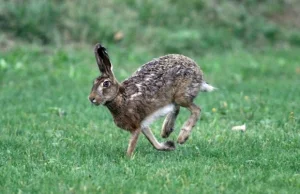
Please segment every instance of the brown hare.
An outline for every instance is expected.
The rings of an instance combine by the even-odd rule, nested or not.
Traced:
[[[121,83],[118,82],[113,73],[111,63],[107,51],[101,44],[97,44],[94,50],[97,62],[101,75],[94,80],[93,86],[88,99],[95,105],[103,105],[107,107],[112,114],[115,124],[119,127],[130,132],[131,136],[126,155],[131,156],[135,148],[140,132],[142,132],[153,146],[158,150],[168,151],[176,149],[173,141],[167,141],[163,143],[158,142],[149,127],[152,122],[159,117],[167,115],[163,123],[161,135],[163,138],[167,138],[173,130],[175,121],[181,107],[187,108],[192,113],[183,126],[178,137],[177,142],[183,144],[188,138],[192,129],[200,116],[201,109],[193,103],[194,98],[198,95],[199,91],[213,91],[214,87],[206,83],[203,78],[203,73],[195,62],[191,59],[185,56],[177,54],[170,54],[153,60],[145,64],[140,68],[129,78]]]

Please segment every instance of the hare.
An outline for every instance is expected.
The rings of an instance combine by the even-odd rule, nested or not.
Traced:
[[[162,126],[161,136],[166,139],[173,131],[175,121],[181,107],[187,108],[192,113],[183,126],[177,140],[178,144],[183,144],[188,139],[193,128],[200,116],[201,109],[193,103],[194,98],[198,95],[199,91],[213,91],[215,88],[204,81],[202,71],[193,60],[185,56],[177,54],[170,54],[151,61],[145,64],[140,68],[129,78],[121,83],[118,82],[114,75],[108,53],[101,44],[97,44],[94,49],[96,59],[101,75],[95,79],[89,97],[92,104],[97,105],[103,105],[107,107],[112,115],[116,125],[121,128],[130,132],[131,136],[127,151],[128,157],[133,154],[140,132],[143,133],[156,150],[169,151],[176,149],[174,141],[167,141],[163,143],[158,142],[149,127],[152,122],[159,117],[167,115]]]

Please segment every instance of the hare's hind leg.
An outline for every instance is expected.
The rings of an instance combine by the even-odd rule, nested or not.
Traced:
[[[148,127],[143,127],[142,130],[143,133],[149,141],[153,146],[155,149],[163,151],[170,151],[175,149],[175,145],[173,141],[169,141],[162,143],[158,142],[154,135],[153,134],[150,128]]]
[[[162,137],[165,138],[169,137],[169,135],[173,132],[174,128],[175,121],[178,115],[180,110],[180,106],[176,105],[175,104],[175,108],[174,111],[173,111],[167,115],[164,121],[161,134]]]
[[[191,134],[192,129],[196,123],[200,116],[201,110],[198,106],[193,103],[191,103],[188,107],[187,105],[188,110],[192,113],[191,114],[189,118],[185,123],[182,128],[177,140],[177,142],[181,144],[185,143],[185,141],[189,138],[190,132]]]
[[[138,129],[136,130],[131,132],[131,136],[128,147],[127,152],[127,156],[131,157],[134,150],[136,146],[137,141],[140,133],[140,129]]]

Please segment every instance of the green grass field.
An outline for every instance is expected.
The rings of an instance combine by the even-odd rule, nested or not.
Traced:
[[[144,136],[140,137],[133,159],[126,158],[125,154],[130,134],[115,127],[107,108],[91,106],[87,98],[92,86],[92,81],[98,74],[92,47],[57,49],[50,47],[21,46],[0,54],[0,193],[217,193],[300,193],[300,49],[265,49],[257,51],[233,50],[220,53],[207,53],[202,56],[190,56],[198,62],[205,74],[207,81],[219,89],[212,93],[201,93],[195,102],[202,107],[202,117],[195,127],[189,140],[183,145],[178,145],[174,152],[161,152],[154,150]],[[146,51],[128,50],[107,44],[116,75],[120,82],[130,75],[140,65],[157,56]],[[189,115],[188,111],[182,109],[177,121],[175,132],[168,138],[175,141],[181,126]],[[162,141],[159,137],[162,119],[153,125],[153,132]],[[247,128],[246,132],[232,131],[232,126],[245,124]]]

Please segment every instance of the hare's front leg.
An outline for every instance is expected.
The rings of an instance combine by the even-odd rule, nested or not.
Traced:
[[[136,130],[131,132],[131,136],[128,147],[127,152],[127,156],[131,157],[134,150],[136,146],[137,141],[140,133],[140,129],[138,129]]]
[[[162,143],[158,142],[154,135],[153,134],[149,127],[142,127],[142,131],[143,133],[149,141],[153,146],[155,149],[163,151],[170,151],[175,149],[175,145],[173,141],[169,141]]]
[[[161,134],[162,137],[165,138],[169,137],[170,134],[174,131],[174,127],[175,121],[178,115],[180,110],[180,106],[176,105],[175,104],[175,108],[174,111],[173,111],[167,115],[167,116],[164,121]]]
[[[192,103],[187,107],[191,114],[189,118],[185,123],[182,128],[180,134],[179,134],[177,142],[181,144],[186,143],[184,142],[188,139],[192,129],[196,123],[200,116],[201,110],[199,107]]]

